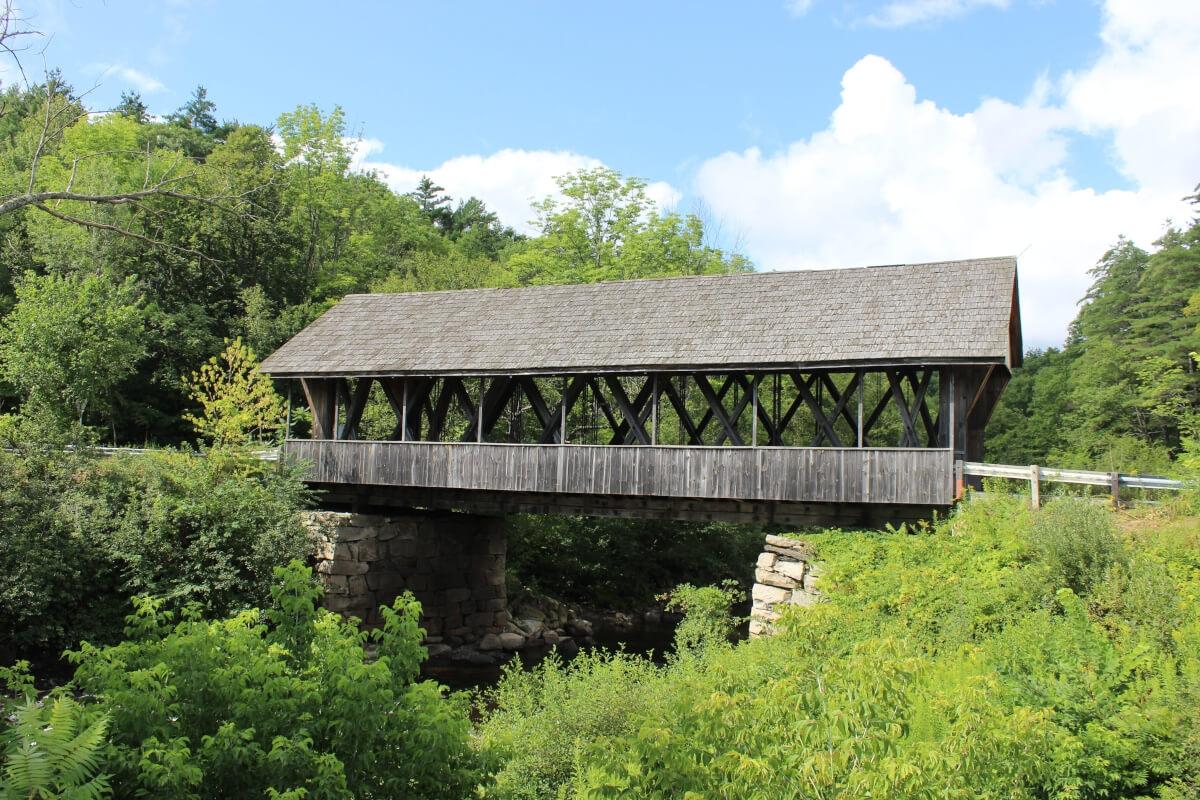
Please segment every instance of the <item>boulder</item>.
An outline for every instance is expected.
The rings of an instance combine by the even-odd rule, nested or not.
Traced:
[[[481,651],[493,651],[502,649],[503,646],[500,637],[496,634],[490,633],[483,636],[480,640],[478,646]]]
[[[498,638],[501,645],[505,650],[517,650],[524,646],[525,642],[525,638],[522,634],[507,632],[499,634]]]

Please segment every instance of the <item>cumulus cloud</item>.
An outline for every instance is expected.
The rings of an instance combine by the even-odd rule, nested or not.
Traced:
[[[156,78],[135,68],[120,64],[110,65],[92,64],[84,71],[99,75],[101,80],[114,78],[144,94],[150,94],[164,91],[167,87]]]
[[[1020,256],[1023,318],[1027,343],[1037,345],[1060,344],[1089,281],[1088,270],[1121,233],[1146,247],[1162,232],[1165,219],[1188,220],[1192,211],[1181,201],[1200,177],[1200,111],[1183,84],[1200,72],[1200,30],[1189,3],[1147,3],[1113,0],[1106,9],[1103,52],[1091,67],[1056,81],[1041,79],[1021,105],[990,99],[970,113],[957,114],[917,97],[917,91],[891,63],[877,56],[864,57],[843,75],[841,101],[826,128],[779,151],[766,154],[757,148],[718,155],[699,166],[694,188],[716,217],[739,232],[748,254],[765,269],[811,268],[1007,254]],[[1077,184],[1065,171],[1069,136],[1111,136],[1119,165],[1134,187],[1100,192]]]
[[[791,14],[798,17],[806,14],[812,7],[814,0],[787,0],[786,7]]]
[[[579,170],[604,166],[599,159],[567,151],[505,149],[489,155],[462,155],[428,168],[414,168],[382,161],[383,143],[375,139],[363,139],[355,143],[353,167],[374,171],[396,192],[410,192],[423,175],[427,175],[455,198],[479,197],[506,223],[523,232],[533,233],[531,203],[558,192],[555,177]],[[661,208],[670,209],[679,201],[681,193],[667,182],[648,184],[647,193]]]
[[[927,23],[960,16],[982,7],[1006,8],[1009,4],[1009,0],[896,0],[885,5],[878,11],[864,17],[862,21],[873,26],[895,28],[916,24]]]

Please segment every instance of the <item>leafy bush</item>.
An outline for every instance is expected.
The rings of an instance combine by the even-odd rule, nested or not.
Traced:
[[[651,702],[656,666],[637,654],[594,652],[584,652],[566,664],[553,654],[527,673],[516,660],[507,665],[498,684],[482,695],[483,718],[477,733],[478,746],[495,757],[502,766],[486,789],[486,796],[516,800],[552,800],[558,796],[558,788],[571,778],[578,748],[601,737],[629,734],[639,709]]]
[[[652,602],[654,597],[685,581],[700,585],[728,579],[747,580],[762,541],[762,530],[759,526],[528,515],[510,518],[507,560],[510,571],[531,588],[557,598],[612,608],[636,608]]]
[[[1077,595],[1086,595],[1101,582],[1111,567],[1124,559],[1124,551],[1116,535],[1111,513],[1100,505],[1085,499],[1061,498],[1051,502],[1037,515],[1029,529],[1028,538],[1033,549],[1047,572],[1047,577],[1054,589],[1065,587],[1070,589]]]
[[[297,514],[307,495],[293,466],[266,463],[228,451],[214,450],[204,455],[186,451],[160,451],[142,456],[99,458],[88,452],[30,449],[17,453],[0,452],[0,650],[53,654],[84,639],[112,641],[118,634],[131,595],[142,593],[164,597],[169,609],[196,602],[206,613],[217,615],[267,602],[272,568],[309,554],[309,541]]]
[[[273,606],[264,614],[252,609],[218,621],[202,621],[194,608],[178,614],[165,610],[161,601],[138,597],[126,631],[127,640],[109,648],[86,644],[69,656],[77,665],[74,684],[111,723],[102,763],[119,798],[240,798],[463,797],[481,777],[481,761],[470,748],[466,698],[446,698],[437,684],[416,680],[424,652],[418,604],[409,594],[382,610],[384,625],[370,636],[316,605],[320,595],[309,569],[295,562],[274,572],[279,582],[272,586]],[[378,645],[378,659],[369,659],[364,648],[370,638]]]
[[[745,594],[732,579],[719,586],[708,586],[698,587],[684,583],[665,596],[667,610],[682,612],[684,616],[675,631],[675,651],[677,655],[699,653],[713,645],[727,643],[733,634],[738,622],[730,613],[731,606],[744,600]]]

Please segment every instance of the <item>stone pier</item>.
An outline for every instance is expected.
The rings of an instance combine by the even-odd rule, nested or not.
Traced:
[[[814,562],[814,551],[810,545],[802,541],[782,536],[768,535],[756,565],[749,632],[751,637],[769,634],[784,608],[791,606],[810,606],[819,601],[822,595],[814,585],[820,573],[820,565]]]
[[[450,512],[406,511],[388,515],[321,511],[305,514],[305,522],[316,538],[316,570],[325,588],[325,607],[346,617],[355,616],[368,626],[380,624],[379,606],[390,605],[397,595],[410,590],[422,604],[422,621],[430,643],[443,643],[448,647],[477,643],[487,635],[503,633],[509,624],[505,579],[506,536],[502,518]]]

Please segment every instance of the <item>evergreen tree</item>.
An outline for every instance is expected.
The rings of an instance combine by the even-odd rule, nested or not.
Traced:
[[[135,91],[127,91],[122,93],[120,101],[114,110],[117,114],[134,120],[139,123],[145,123],[149,120],[148,109],[142,100],[140,94]]]

